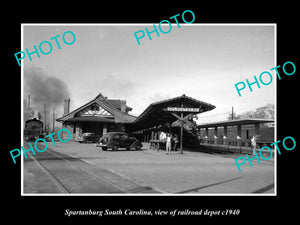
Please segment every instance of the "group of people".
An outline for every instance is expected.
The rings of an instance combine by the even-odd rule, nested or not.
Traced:
[[[178,138],[177,134],[173,135],[171,133],[167,133],[161,132],[160,136],[160,140],[165,140],[166,142],[166,154],[171,154],[172,148],[172,144],[173,146],[173,151],[176,151],[178,146],[179,141]]]

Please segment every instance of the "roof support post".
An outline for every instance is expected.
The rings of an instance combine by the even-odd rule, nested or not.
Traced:
[[[242,134],[241,130],[242,132],[241,125],[242,124],[238,124],[237,127],[237,146],[241,146],[242,139],[241,138]]]
[[[227,137],[228,133],[227,125],[224,125],[224,129],[223,142],[224,145],[227,145],[228,143]]]
[[[259,135],[260,133],[260,124],[259,123],[255,123],[255,135]]]
[[[181,128],[180,143],[180,151],[182,155],[183,153],[183,142],[182,144],[183,140],[183,125],[184,121],[183,118],[183,114],[181,111],[181,121],[180,119]]]
[[[105,123],[103,123],[103,135],[107,133],[107,124]]]
[[[214,144],[217,144],[218,142],[218,129],[217,125],[214,129]]]
[[[143,139],[145,143],[146,141],[146,133],[144,128],[143,131],[143,135],[144,139]]]
[[[188,118],[194,114],[191,113],[185,116],[183,116],[183,111],[182,113],[181,111],[180,116],[175,113],[171,113],[173,116],[177,118],[180,122],[180,153],[183,154],[183,125],[184,121],[188,119]],[[183,106],[183,104],[181,104],[181,109]]]
[[[208,144],[209,144],[209,138],[208,134],[209,136],[208,127],[206,127],[205,130],[205,138],[204,136],[205,140],[205,143]]]

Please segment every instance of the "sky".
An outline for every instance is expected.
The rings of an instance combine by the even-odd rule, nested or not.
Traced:
[[[254,81],[254,74],[258,77],[261,72],[268,71],[276,77],[275,72],[269,69],[276,66],[274,25],[270,24],[258,25],[229,24],[225,25],[209,24],[180,24],[180,28],[174,23],[170,32],[166,34],[160,33],[159,38],[155,33],[151,33],[152,41],[146,36],[140,40],[139,46],[133,33],[146,28],[153,31],[153,24],[97,24],[63,24],[43,25],[23,24],[23,52],[27,47],[30,52],[43,41],[49,41],[52,45],[52,52],[47,55],[40,54],[40,59],[36,54],[32,54],[32,62],[26,56],[22,63],[23,71],[41,70],[40,76],[46,76],[61,80],[65,85],[71,100],[71,110],[76,109],[94,98],[100,93],[112,99],[125,99],[128,106],[133,108],[131,114],[137,116],[141,114],[150,103],[185,94],[190,97],[212,104],[216,106],[214,110],[200,114],[198,123],[226,120],[233,106],[235,113],[239,114],[269,104],[275,104],[275,93],[276,79],[268,86],[261,85],[260,89],[253,85],[253,93],[248,88],[242,91],[240,98],[235,88],[234,84],[245,80]],[[75,34],[76,40],[72,45],[65,45],[60,37],[67,31],[71,31]],[[62,49],[57,48],[55,41],[49,39],[60,34],[58,40]],[[71,35],[65,35],[67,41],[72,41]],[[63,104],[56,110],[62,114]],[[23,76],[26,81],[29,72],[24,72]],[[47,47],[44,43],[44,51],[47,51]],[[169,29],[163,26],[164,31]]]

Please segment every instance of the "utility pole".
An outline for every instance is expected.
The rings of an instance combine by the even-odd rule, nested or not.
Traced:
[[[46,115],[47,117],[46,109],[46,105],[44,102],[44,123],[45,129],[45,133],[49,133],[47,131],[47,122]]]
[[[53,119],[52,117],[53,121],[53,132],[55,132],[55,120],[54,107],[53,108],[53,117],[52,115]]]
[[[233,121],[234,113],[233,115],[234,111],[234,107],[232,105],[232,114],[231,118]]]

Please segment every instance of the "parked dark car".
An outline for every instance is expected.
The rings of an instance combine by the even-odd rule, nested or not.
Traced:
[[[99,140],[98,144],[95,146],[100,147],[102,147],[102,150],[106,151],[109,147],[110,148],[113,150],[117,150],[120,148],[125,148],[128,150],[132,149],[139,150],[142,148],[142,144],[141,143],[137,138],[133,137],[130,136],[130,135],[123,132],[111,132],[104,134]]]
[[[79,142],[81,143],[85,143],[90,142],[94,143],[96,142],[96,138],[95,134],[90,132],[85,132],[87,133],[83,133],[81,137],[79,138]]]

